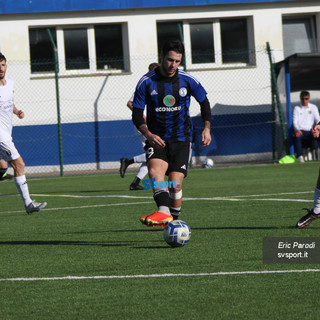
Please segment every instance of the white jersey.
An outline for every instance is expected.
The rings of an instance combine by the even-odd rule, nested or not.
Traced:
[[[8,141],[12,141],[12,120],[14,100],[14,95],[13,97],[14,89],[14,80],[10,78],[6,77],[6,86],[0,86],[0,142]]]
[[[294,109],[293,116],[293,126],[295,131],[300,130],[306,131],[310,131],[313,126],[319,122],[319,111],[316,105],[309,103],[308,102],[308,106],[304,106],[300,105],[295,107]]]

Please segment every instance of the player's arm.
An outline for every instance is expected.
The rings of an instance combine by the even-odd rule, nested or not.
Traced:
[[[313,127],[311,131],[312,131],[312,134],[314,138],[319,138],[320,134],[320,123],[319,123]]]
[[[133,111],[132,101],[130,99],[127,103],[127,107],[132,111]]]
[[[145,121],[143,113],[143,109],[133,107],[132,118],[132,120],[137,129],[143,134],[150,143],[153,146],[157,148],[163,148],[165,147],[165,143],[159,136],[152,133],[148,128]]]
[[[127,107],[132,111],[133,111],[133,107],[134,93],[130,98],[127,103]]]
[[[13,112],[16,116],[17,114],[17,117],[21,119],[24,118],[24,112],[22,110],[18,110],[14,104],[13,105]]]
[[[315,112],[315,123],[316,123],[311,130],[312,134],[314,138],[319,138],[320,134],[320,121],[319,112],[317,107],[316,105]]]
[[[293,136],[299,138],[297,137],[301,137],[303,134],[301,130],[299,128],[298,130],[299,122],[299,108],[297,107],[295,107],[293,113]]]
[[[204,124],[204,128],[202,132],[201,146],[205,147],[209,145],[210,145],[212,139],[210,130],[211,128],[211,113],[210,104],[207,98],[208,97],[206,97],[203,102],[200,103],[201,112],[201,116],[203,120]]]

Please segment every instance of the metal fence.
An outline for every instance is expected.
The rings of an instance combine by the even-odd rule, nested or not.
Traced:
[[[27,166],[26,170],[27,174],[69,174],[118,170],[120,157],[129,158],[143,151],[135,134],[130,111],[125,105],[133,93],[137,82],[146,71],[149,64],[157,59],[148,55],[129,58],[126,63],[131,69],[123,73],[116,70],[93,71],[89,69],[65,70],[65,61],[59,61],[59,71],[57,79],[53,72],[32,73],[30,61],[8,61],[7,75],[15,80],[15,105],[25,112],[25,118],[21,120],[14,117],[13,139]],[[260,48],[251,53],[252,60],[249,65],[234,64],[230,63],[205,69],[202,65],[185,66],[187,71],[200,80],[207,91],[212,110],[212,129],[213,141],[210,147],[204,148],[200,147],[199,142],[202,126],[199,105],[194,99],[191,104],[190,112],[195,128],[195,138],[192,165],[198,166],[204,158],[209,157],[217,163],[251,162],[256,161],[270,162],[275,159],[274,153],[277,148],[276,137],[279,131],[272,110],[272,100],[270,62],[266,48]]]

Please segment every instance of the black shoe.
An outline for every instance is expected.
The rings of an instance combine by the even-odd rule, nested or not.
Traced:
[[[177,215],[175,215],[171,213],[171,214],[173,218],[173,220],[179,220],[179,216]]]
[[[15,177],[13,175],[9,174],[6,173],[6,174],[1,177],[0,180],[1,181],[13,179]]]
[[[144,188],[140,185],[135,185],[131,184],[129,188],[129,190],[144,190]]]
[[[136,176],[132,182],[129,188],[129,190],[144,190],[144,189],[140,184],[141,179]]]
[[[132,159],[122,158],[120,160],[120,174],[122,178],[124,178],[126,170],[129,165],[133,163]]]
[[[300,228],[307,227],[315,220],[319,218],[320,218],[320,214],[316,214],[311,210],[305,209],[308,210],[308,214],[307,214],[304,216],[297,222],[296,227],[296,228]]]

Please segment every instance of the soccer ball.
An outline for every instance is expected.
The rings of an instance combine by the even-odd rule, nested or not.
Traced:
[[[181,220],[175,220],[167,224],[163,231],[164,240],[172,247],[181,247],[185,245],[189,242],[191,235],[191,230],[187,223]]]
[[[205,168],[213,168],[214,164],[213,160],[209,158],[206,158],[202,163],[202,167]]]

